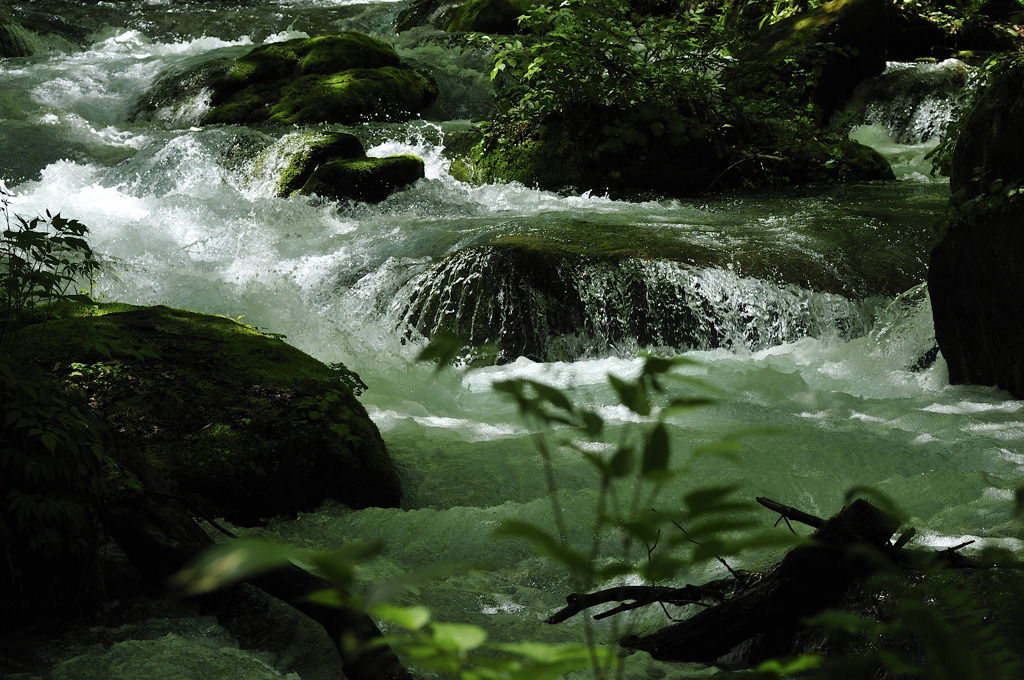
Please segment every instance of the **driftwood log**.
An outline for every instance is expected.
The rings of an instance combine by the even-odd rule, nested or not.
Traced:
[[[213,542],[196,522],[190,509],[166,494],[139,492],[125,496],[109,510],[106,529],[145,580],[162,587],[170,577]],[[344,677],[350,680],[406,680],[411,677],[387,645],[350,644],[353,640],[365,644],[382,636],[375,623],[363,612],[314,604],[305,600],[305,596],[330,586],[327,582],[297,567],[291,567],[249,578],[247,583],[278,599],[288,603],[323,627],[338,650],[344,668]],[[216,592],[198,598],[205,612],[216,615],[223,625],[238,618],[240,613],[233,610],[246,599],[241,593]]]
[[[630,636],[620,641],[624,647],[645,651],[660,660],[728,664],[741,654],[749,661],[761,654],[750,650],[753,645],[769,654],[798,631],[802,620],[822,611],[842,597],[852,584],[864,578],[894,549],[889,540],[899,527],[899,521],[866,501],[857,500],[827,521],[770,500],[758,498],[759,502],[789,520],[800,522],[817,528],[810,543],[793,548],[776,567],[760,578],[747,578],[736,586],[727,598],[722,582],[682,588],[643,587],[617,588],[590,594],[575,594],[567,598],[568,606],[548,619],[553,623],[562,621],[589,607],[615,601],[630,601],[600,616],[657,602],[676,604],[693,603],[706,607],[690,617],[646,636]]]

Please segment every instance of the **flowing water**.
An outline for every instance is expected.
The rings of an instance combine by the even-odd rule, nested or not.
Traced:
[[[924,545],[946,546],[971,539],[1016,546],[1020,533],[1010,509],[1024,466],[1024,409],[994,388],[948,386],[943,361],[918,362],[933,346],[927,294],[913,287],[924,278],[932,230],[948,199],[948,182],[930,174],[923,158],[950,114],[949,92],[901,97],[865,94],[854,137],[891,155],[900,178],[897,182],[701,200],[628,203],[591,195],[567,197],[510,184],[469,186],[449,176],[445,137],[464,129],[490,98],[483,56],[390,33],[401,2],[354,3],[337,0],[178,3],[168,0],[91,3],[49,0],[13,4],[38,16],[61,16],[87,36],[89,46],[0,61],[0,177],[16,194],[12,208],[21,215],[50,210],[86,222],[107,265],[95,284],[98,296],[134,303],[163,304],[230,316],[277,334],[325,362],[343,361],[371,386],[362,398],[400,469],[406,490],[403,508],[354,511],[335,505],[270,527],[285,539],[325,548],[359,538],[387,540],[385,552],[360,572],[369,583],[444,563],[464,568],[420,584],[402,601],[426,604],[437,619],[480,624],[497,640],[581,638],[579,625],[546,626],[541,622],[573,587],[564,574],[520,543],[492,538],[493,527],[508,517],[549,523],[551,507],[540,456],[513,406],[493,392],[493,382],[519,376],[555,384],[601,413],[614,431],[634,421],[614,400],[606,375],[635,376],[644,350],[684,354],[698,363],[685,370],[715,386],[718,405],[669,420],[676,459],[683,462],[688,451],[740,431],[752,430],[734,458],[702,457],[664,495],[669,507],[693,487],[736,484],[742,497],[767,496],[822,516],[838,511],[849,488],[869,485],[900,504]],[[403,55],[435,69],[446,93],[427,119],[403,125],[355,126],[371,155],[415,152],[426,160],[427,178],[376,206],[274,198],[269,177],[252,174],[234,152],[278,145],[285,130],[193,126],[203,102],[132,123],[133,104],[164,70],[296,35],[348,28],[377,33],[395,41]],[[410,324],[413,301],[429,295],[455,297],[462,282],[444,273],[458,250],[470,276],[493,276],[486,257],[469,248],[511,236],[582,242],[624,234],[638,243],[667,243],[697,255],[681,260],[629,258],[616,269],[582,264],[566,274],[586,307],[580,331],[534,360],[508,355],[500,366],[440,372],[414,361],[425,340]],[[214,623],[198,619],[123,633],[124,642],[98,644],[59,664],[51,677],[284,677],[285,661],[231,650],[232,642]],[[592,520],[597,480],[576,455],[556,451],[553,462],[562,513],[583,535]],[[679,305],[714,323],[715,333],[672,335]],[[917,82],[961,67],[946,63],[913,67],[893,64],[889,76]],[[632,670],[647,678],[699,672],[634,659]],[[500,303],[510,319],[529,304],[511,293]],[[771,555],[736,559],[736,566],[765,566]],[[628,321],[638,314],[651,321],[643,332]],[[652,614],[633,617],[648,628],[661,622]],[[685,577],[693,581],[720,575],[717,568]],[[621,280],[643,283],[639,300]]]

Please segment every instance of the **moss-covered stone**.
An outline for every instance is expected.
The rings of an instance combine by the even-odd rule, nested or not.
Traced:
[[[29,56],[52,49],[72,50],[85,39],[85,31],[69,25],[60,17],[55,15],[47,21],[39,16],[29,21],[3,9],[0,9],[0,58],[19,57]]]
[[[339,132],[311,132],[298,134],[281,141],[287,160],[276,187],[276,196],[286,197],[302,189],[313,173],[321,164],[340,159],[366,158],[361,141],[352,134]],[[266,155],[276,152],[278,147],[272,147]]]
[[[5,12],[0,12],[0,57],[16,57],[27,56],[33,53],[32,36],[14,17]]]
[[[495,126],[470,155],[471,170],[462,173],[480,181],[514,181],[552,191],[607,193],[615,198],[688,197],[729,190],[776,188],[792,185],[846,181],[892,180],[894,175],[886,160],[876,151],[837,134],[820,133],[817,137],[800,137],[789,125],[757,121],[716,128],[684,119],[669,110],[663,117],[656,111],[623,112],[590,110],[569,118],[551,118],[535,128],[523,121]]]
[[[353,374],[327,366],[281,341],[230,319],[161,307],[102,306],[97,315],[74,315],[49,323],[37,337],[34,359],[56,367],[57,376],[83,392],[116,434],[108,452],[136,464],[139,457],[175,482],[184,494],[200,500],[211,512],[237,522],[252,523],[264,517],[312,510],[329,498],[357,507],[396,505],[400,499],[400,483],[378,431],[352,392]]]
[[[531,7],[539,3],[528,0],[414,0],[399,16],[396,29],[403,31],[422,26],[428,26],[448,32],[477,32],[499,34],[513,34],[519,32],[518,17],[528,12]]]
[[[350,123],[368,120],[408,120],[430,106],[439,95],[434,79],[403,63],[389,44],[359,33],[347,32],[259,46],[239,57],[218,59],[161,77],[136,106],[133,117],[145,117],[157,109],[182,107],[199,92],[209,92],[210,107],[199,122],[203,124],[277,124]]]
[[[459,4],[443,29],[450,32],[478,32],[500,34],[512,34],[519,31],[518,17],[527,12],[534,3],[527,0],[468,0]]]
[[[397,190],[412,183],[425,176],[423,159],[410,154],[379,158],[341,158],[321,164],[311,174],[308,179],[296,193],[335,200],[349,199],[367,202],[380,202]]]
[[[719,246],[711,239],[698,244],[661,225],[576,220],[546,221],[540,226],[527,221],[512,221],[503,235],[484,238],[441,259],[419,278],[402,314],[405,322],[429,338],[441,328],[452,331],[471,347],[495,346],[498,361],[508,361],[522,355],[538,361],[571,360],[613,347],[638,349],[643,347],[710,348],[742,344],[751,348],[795,340],[803,334],[843,328],[866,333],[867,318],[853,298],[896,294],[921,279],[923,267],[906,272],[913,256],[887,263],[867,276],[854,274],[863,262],[875,262],[892,247],[870,232],[856,238],[844,233],[821,234],[835,249],[828,261],[808,257],[803,249],[739,249],[725,237]]]

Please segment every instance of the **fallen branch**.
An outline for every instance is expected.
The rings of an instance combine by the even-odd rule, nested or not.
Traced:
[[[707,587],[688,585],[680,588],[661,586],[620,586],[590,593],[576,593],[566,596],[567,606],[549,617],[546,622],[550,624],[560,623],[589,608],[612,602],[624,603],[613,610],[595,615],[595,619],[605,618],[613,614],[660,602],[666,604],[680,605],[691,604],[704,604],[710,599],[721,601],[725,598],[721,593]]]
[[[825,609],[845,593],[850,585],[870,573],[877,563],[869,559],[855,559],[849,548],[853,546],[872,547],[880,554],[888,554],[890,536],[899,528],[899,522],[866,501],[857,500],[821,526],[813,536],[814,542],[793,548],[777,566],[758,583],[716,606],[697,612],[694,616],[646,636],[631,636],[621,641],[623,646],[644,651],[661,660],[713,663],[749,640],[759,636],[783,638],[790,636],[798,629],[802,620]],[[798,521],[818,519],[780,504],[774,504],[773,511],[786,510],[783,516],[792,515]]]
[[[791,520],[819,529],[827,523],[822,519],[793,507],[784,505],[776,501],[763,497],[757,497],[756,500],[759,504],[773,511],[779,513],[784,519]]]

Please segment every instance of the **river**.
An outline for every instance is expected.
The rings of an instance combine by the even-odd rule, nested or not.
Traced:
[[[992,388],[948,385],[943,360],[914,367],[933,344],[928,296],[919,290],[897,297],[923,279],[934,226],[948,199],[948,181],[930,175],[923,157],[950,113],[943,94],[908,116],[898,97],[866,105],[869,114],[851,134],[889,155],[900,178],[896,182],[687,201],[625,202],[592,195],[564,196],[514,185],[469,186],[452,178],[443,151],[446,135],[466,128],[490,98],[482,56],[433,46],[390,30],[403,2],[360,3],[332,0],[181,3],[169,0],[14,2],[29,13],[59,15],[88,35],[89,46],[0,61],[0,177],[15,194],[12,209],[22,215],[51,210],[85,222],[105,265],[94,287],[101,299],[174,306],[229,316],[272,332],[324,362],[343,361],[371,387],[362,397],[402,474],[405,490],[403,508],[353,511],[338,505],[269,526],[273,535],[322,548],[359,538],[387,540],[384,553],[360,571],[369,583],[444,563],[468,567],[418,585],[401,600],[428,605],[437,620],[478,623],[497,640],[581,638],[579,625],[546,626],[540,621],[560,606],[572,585],[563,573],[519,542],[495,539],[492,529],[505,518],[549,522],[550,500],[535,443],[511,404],[492,390],[494,381],[526,377],[556,385],[601,413],[614,430],[635,421],[614,399],[606,375],[635,376],[644,350],[684,354],[697,363],[685,371],[715,387],[717,405],[669,419],[677,462],[696,447],[751,429],[734,457],[698,459],[663,496],[669,505],[695,486],[736,485],[742,497],[766,496],[825,517],[840,509],[849,488],[867,486],[890,496],[905,512],[920,545],[947,546],[970,540],[1019,547],[1019,524],[1012,518],[1012,498],[1024,465],[1024,415],[1021,403]],[[378,205],[321,203],[273,197],[269,181],[231,163],[231,149],[243,144],[265,144],[285,131],[193,126],[187,111],[146,123],[130,122],[133,104],[164,69],[298,35],[351,28],[394,39],[402,55],[436,67],[451,91],[425,120],[399,125],[351,126],[373,155],[413,152],[425,158],[427,177]],[[651,234],[716,251],[715,263],[687,266],[642,264],[658,286],[699,292],[731,328],[727,341],[668,347],[603,332],[615,310],[603,303],[615,283],[583,271],[596,288],[587,330],[548,362],[515,358],[499,366],[438,372],[415,359],[425,340],[406,326],[407,303],[446,254],[503,234],[563,234],[568,224],[574,232]],[[239,652],[226,663],[210,661],[206,652],[232,648],[232,641],[209,620],[184,620],[123,634],[138,639],[83,648],[45,677],[175,677],[220,677],[297,677],[283,660]],[[553,460],[561,507],[570,525],[584,532],[592,520],[597,479],[577,457],[560,451]],[[786,279],[801,262],[837,283],[813,292]],[[632,659],[634,672],[645,678],[705,672]],[[773,555],[739,556],[734,566],[764,567]],[[659,613],[634,615],[640,626],[657,624]],[[686,581],[720,576],[718,563]],[[923,74],[957,65],[919,66]]]

